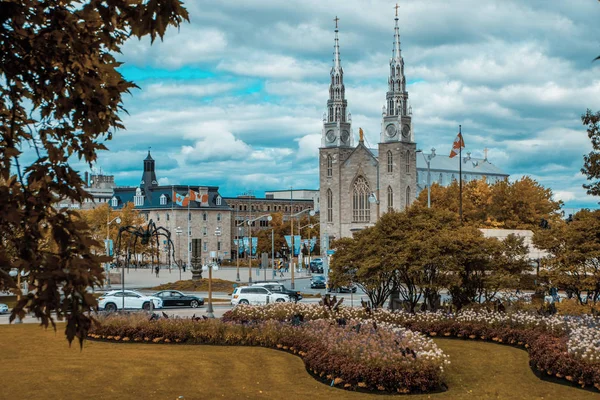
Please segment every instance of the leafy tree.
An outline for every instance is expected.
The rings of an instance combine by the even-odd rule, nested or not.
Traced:
[[[590,300],[594,302],[600,301],[600,211],[581,210],[573,216],[572,221],[568,223],[564,221],[555,225],[550,229],[536,231],[534,238],[534,244],[541,249],[545,250],[551,255],[544,260],[544,272],[550,280],[551,285],[566,290],[569,295],[574,295],[582,305]]]
[[[73,211],[52,208],[59,198],[81,202],[90,197],[84,190],[82,179],[68,162],[74,159],[84,160],[90,166],[96,159],[98,150],[107,150],[103,142],[111,139],[116,130],[124,128],[118,113],[123,111],[122,96],[136,86],[117,71],[120,64],[115,58],[128,38],[150,35],[151,39],[162,38],[168,25],[178,26],[189,17],[179,0],[23,0],[0,2],[0,204],[0,290],[19,291],[6,269],[15,268],[29,273],[26,278],[31,292],[19,301],[12,311],[10,321],[30,310],[44,326],[55,325],[51,314],[56,311],[57,319],[67,319],[66,336],[70,343],[77,336],[82,343],[92,320],[86,313],[97,306],[95,299],[86,292],[87,288],[102,284],[103,276],[100,264],[104,259],[94,254],[92,248],[97,245],[87,224]],[[23,154],[22,149],[31,148],[30,154]]]
[[[463,185],[463,218],[466,224],[470,224],[480,228],[531,229],[537,227],[542,219],[553,221],[560,219],[559,211],[563,203],[552,199],[553,194],[551,190],[542,186],[534,180],[528,177],[524,177],[514,182],[500,181],[493,184],[488,184],[485,179],[470,181]],[[453,182],[445,188],[433,183],[431,189],[431,207],[447,210],[458,213],[459,207],[459,186],[457,182]],[[427,204],[427,192],[422,190],[416,202],[422,206]]]
[[[584,165],[581,171],[587,178],[590,181],[596,180],[592,183],[582,185],[587,190],[587,194],[596,196],[600,195],[600,182],[596,179],[600,179],[600,111],[594,114],[588,109],[585,115],[582,116],[582,123],[587,126],[587,134],[592,143],[593,149],[588,155],[584,155]]]

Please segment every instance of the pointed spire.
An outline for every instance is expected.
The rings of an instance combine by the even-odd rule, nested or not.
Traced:
[[[334,69],[339,71],[341,67],[340,58],[339,45],[338,28],[338,24],[339,18],[336,16],[335,20],[334,18],[335,24],[335,32],[334,53],[334,66],[333,64]]]
[[[397,61],[399,61],[401,57],[401,51],[400,40],[399,25],[398,10],[399,6],[400,5],[396,4],[395,9],[396,9],[395,20],[395,27],[394,32],[395,30],[394,39],[393,58]]]

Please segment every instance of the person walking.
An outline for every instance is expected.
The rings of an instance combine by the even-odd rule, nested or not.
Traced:
[[[186,263],[184,263],[183,266],[183,271],[185,274],[186,270]]]
[[[156,277],[158,278],[159,276],[160,267],[157,265],[155,268]]]

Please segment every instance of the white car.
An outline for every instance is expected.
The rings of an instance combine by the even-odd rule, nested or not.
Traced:
[[[99,309],[111,312],[121,309],[136,309],[151,310],[151,308],[162,308],[163,303],[161,298],[153,296],[147,296],[135,291],[129,290],[121,291],[123,290],[115,290],[104,293],[98,300],[98,305]]]
[[[9,311],[8,305],[1,303],[0,304],[0,314],[6,313],[10,312]]]
[[[273,302],[289,302],[291,298],[287,295],[278,293],[273,293],[264,287],[256,286],[249,287],[236,287],[232,294],[231,304],[235,306],[239,304],[254,305],[265,304]]]

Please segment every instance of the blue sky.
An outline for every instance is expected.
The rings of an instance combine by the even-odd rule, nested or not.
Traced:
[[[394,18],[394,2],[371,0],[295,1],[250,0],[221,2],[199,0],[186,2],[192,22],[169,32],[163,42],[130,40],[117,58],[125,63],[120,71],[141,86],[124,100],[129,114],[122,117],[127,129],[116,133],[99,159],[95,169],[115,175],[118,185],[137,185],[142,175],[142,161],[151,146],[161,184],[219,185],[223,194],[233,196],[251,189],[258,194],[267,189],[318,188],[318,150],[332,58],[335,16],[340,18],[340,43],[348,103],[356,136],[361,126],[370,145],[378,143],[381,109],[385,101],[388,65],[392,49]],[[487,146],[490,160],[511,175],[512,180],[527,174],[551,189],[569,208],[596,207],[599,199],[586,196],[581,186],[586,180],[580,173],[583,155],[592,149],[579,117],[589,108],[600,111],[600,63],[590,61],[600,54],[600,4],[593,0],[548,1],[474,0],[444,1],[401,1],[399,13],[402,49],[418,148],[436,148],[439,155],[449,152],[458,124],[462,124],[467,149],[479,157]]]

